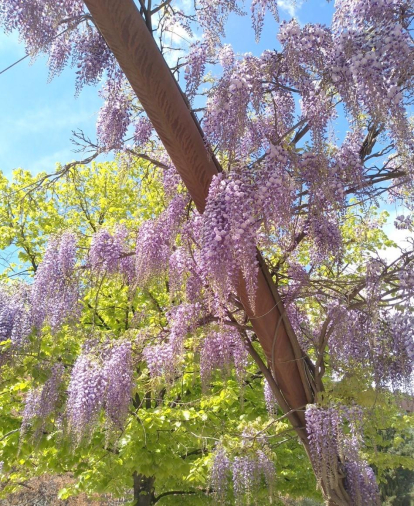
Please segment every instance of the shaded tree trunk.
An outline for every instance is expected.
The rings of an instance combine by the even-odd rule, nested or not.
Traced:
[[[155,503],[154,488],[155,477],[148,477],[138,473],[134,473],[133,478],[133,482],[134,496],[135,506],[150,506]]]

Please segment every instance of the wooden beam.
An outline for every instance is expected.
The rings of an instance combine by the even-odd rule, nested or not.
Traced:
[[[222,169],[206,147],[200,127],[191,112],[187,101],[166,63],[133,0],[84,0],[94,21],[119,63],[185,184],[199,211],[203,213],[211,179]],[[255,302],[255,312],[251,309],[242,277],[239,284],[238,295],[250,320],[268,361],[272,366],[275,379],[285,401],[285,410],[290,412],[289,418],[307,448],[307,439],[303,408],[315,398],[310,382],[311,372],[286,315],[275,285],[259,252],[260,265]]]

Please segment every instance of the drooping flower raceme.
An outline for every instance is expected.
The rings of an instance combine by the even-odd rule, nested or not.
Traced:
[[[156,219],[147,220],[141,227],[138,234],[136,244],[136,281],[139,286],[144,286],[156,277],[164,273],[167,269],[175,237],[183,220],[184,216],[185,207],[188,201],[186,195],[178,195],[174,197],[169,204],[166,210]]]
[[[37,268],[31,293],[31,304],[34,327],[41,328],[44,322],[49,323],[53,330],[57,330],[64,320],[71,316],[75,315],[79,308],[78,303],[79,291],[76,279],[73,275],[76,259],[76,236],[70,232],[65,232],[62,236],[50,239],[42,261]]]
[[[149,141],[151,137],[153,131],[153,127],[151,121],[146,117],[140,117],[135,123],[134,128],[135,126],[134,135],[134,143],[138,146],[145,146]]]
[[[57,403],[59,398],[59,392],[61,384],[63,380],[64,368],[62,364],[59,363],[53,366],[50,376],[43,386],[30,390],[26,398],[21,427],[20,432],[22,436],[27,432],[31,424],[37,421],[39,422],[35,435],[41,433],[46,423],[49,416],[55,412]]]
[[[67,412],[70,432],[78,444],[82,438],[91,434],[93,427],[97,420],[101,409],[104,403],[107,383],[100,364],[87,355],[81,355],[76,361],[72,371],[71,378],[68,388]]]
[[[274,416],[277,412],[278,408],[278,404],[274,394],[266,378],[264,380],[264,395],[266,407],[268,412],[270,416]]]
[[[276,474],[275,465],[263,449],[251,449],[241,455],[237,455],[232,459],[226,450],[219,444],[214,452],[213,463],[210,476],[210,482],[217,501],[221,504],[226,504],[225,500],[229,487],[230,481],[229,479],[232,475],[233,490],[237,505],[245,504],[245,499],[250,504],[260,488],[263,480],[265,482],[269,492],[270,502],[272,495],[272,491],[276,478]]]
[[[30,306],[30,288],[21,286],[13,288],[4,286],[0,286],[0,342],[10,339],[14,348],[19,348],[27,344],[28,338],[32,330],[32,318]]]
[[[185,68],[186,92],[187,97],[191,100],[194,96],[201,82],[205,69],[209,51],[208,43],[196,41],[190,48],[187,58],[187,64]]]
[[[211,485],[218,503],[224,503],[228,488],[228,483],[230,475],[231,469],[231,463],[226,451],[223,447],[219,445],[215,450],[214,455],[213,464],[211,469],[210,480]]]
[[[133,384],[133,372],[132,351],[130,342],[124,341],[125,342],[115,343],[111,349],[108,357],[105,362],[103,373],[107,383],[107,387],[105,397],[105,410],[108,420],[118,429],[123,428],[124,423],[128,413],[128,407],[130,402]]]
[[[84,352],[79,356],[73,368],[68,389],[67,412],[69,429],[76,443],[90,436],[99,418],[101,410],[105,410],[109,429],[121,429],[126,418],[131,397],[133,368],[131,343],[126,341],[120,341],[102,349],[99,345],[97,349],[93,348],[89,350],[85,348]]]
[[[100,94],[104,98],[105,102],[98,115],[97,124],[97,135],[99,143],[106,149],[120,149],[122,145],[123,139],[129,125],[131,116],[131,101],[125,91],[125,80],[122,73],[118,72],[115,79],[107,82]]]
[[[201,305],[198,303],[192,304],[188,303],[184,303],[170,310],[168,316],[170,323],[170,332],[166,335],[163,331],[158,337],[159,343],[149,345],[145,347],[143,354],[146,361],[152,378],[158,378],[162,377],[168,381],[173,380],[175,375],[182,365],[184,350],[184,344],[186,336],[194,331],[203,312]]]
[[[306,429],[308,433],[312,462],[318,482],[328,484],[333,490],[338,484],[340,459],[348,472],[346,486],[355,506],[374,505],[379,505],[379,496],[378,487],[373,471],[361,457],[360,452],[361,439],[355,422],[358,418],[352,410],[348,412],[340,407],[322,408],[309,404],[306,409]],[[347,435],[342,428],[346,417],[351,430]]]
[[[234,329],[224,328],[221,331],[209,333],[203,341],[200,356],[200,368],[201,380],[204,387],[208,387],[210,380],[214,370],[219,370],[228,374],[231,366],[235,367],[237,379],[241,382],[245,376],[248,358],[248,353],[243,343],[241,335]]]
[[[222,174],[215,177],[211,184],[205,212],[203,217],[202,262],[207,280],[224,303],[229,294],[237,288],[239,281],[238,276],[240,271],[245,281],[248,295],[254,308],[254,296],[257,280],[258,266],[256,246],[256,238],[258,227],[254,213],[255,207],[255,198],[252,185],[244,177],[249,178],[247,173],[231,173],[227,180]]]

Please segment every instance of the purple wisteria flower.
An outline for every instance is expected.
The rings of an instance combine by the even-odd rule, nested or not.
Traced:
[[[37,421],[38,425],[33,437],[37,437],[43,430],[48,418],[55,412],[59,398],[60,388],[63,380],[64,368],[62,364],[59,363],[53,366],[50,376],[43,386],[30,390],[25,400],[25,404],[20,431],[22,436],[26,433],[31,425]]]
[[[109,431],[122,429],[128,414],[128,409],[131,399],[133,384],[133,360],[131,343],[127,341],[119,341],[107,344],[91,343],[86,346],[73,367],[70,382],[68,388],[67,413],[69,430],[77,445],[81,440],[90,438],[94,428],[99,420],[100,413],[104,410]]]
[[[306,409],[306,429],[308,433],[312,462],[318,482],[333,488],[337,486],[339,478],[339,466],[341,461],[347,473],[345,484],[355,506],[361,506],[369,504],[374,506],[379,505],[379,492],[374,473],[361,456],[361,437],[358,427],[362,415],[360,410],[342,408],[339,406],[327,408],[322,408],[315,405],[308,405]],[[350,427],[350,434],[346,434],[343,429],[344,420],[347,419]]]
[[[225,504],[226,497],[229,490],[230,481],[229,479],[232,475],[233,490],[235,498],[235,504],[239,505],[244,504],[246,500],[250,503],[262,485],[262,481],[264,481],[269,491],[269,499],[271,502],[272,491],[276,478],[276,473],[274,464],[265,451],[261,449],[255,450],[243,455],[238,455],[231,459],[225,448],[219,444],[214,451],[213,460],[210,476],[210,483],[215,497],[219,504]]]
[[[75,315],[79,309],[78,301],[79,291],[76,278],[73,274],[76,261],[76,236],[70,232],[66,232],[60,237],[54,237],[50,239],[42,261],[37,268],[31,293],[31,304],[33,323],[39,330],[45,322],[49,323],[53,331],[57,330],[66,319]]]
[[[236,375],[239,382],[242,382],[245,376],[248,360],[248,353],[241,336],[235,329],[227,328],[223,328],[221,331],[209,333],[203,341],[200,356],[200,369],[201,381],[204,388],[208,387],[214,370],[221,370],[223,374],[228,374],[231,367],[234,366],[236,371]]]

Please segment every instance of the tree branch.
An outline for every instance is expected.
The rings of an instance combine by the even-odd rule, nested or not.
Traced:
[[[171,491],[165,492],[155,497],[154,501],[153,502],[154,504],[164,497],[172,495],[193,495],[201,493],[205,493],[204,494],[208,492],[208,490],[204,489],[203,489],[199,491]]]

